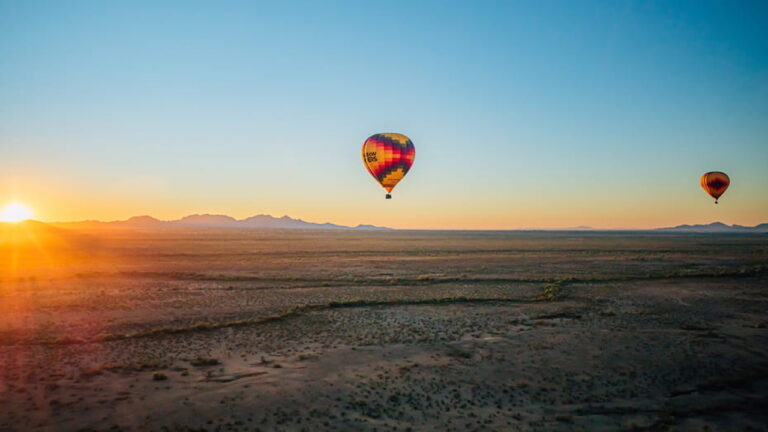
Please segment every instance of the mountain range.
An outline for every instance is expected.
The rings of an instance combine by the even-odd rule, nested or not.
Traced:
[[[129,228],[170,228],[177,227],[200,228],[242,228],[265,229],[350,229],[373,230],[387,230],[391,228],[360,224],[354,227],[328,223],[314,223],[292,218],[287,215],[279,218],[262,214],[239,220],[227,215],[207,214],[195,214],[186,216],[178,220],[164,221],[147,215],[133,217],[127,220],[106,222],[90,220],[79,222],[56,223],[60,226],[80,227]]]
[[[659,228],[654,231],[675,232],[687,232],[710,233],[768,233],[768,223],[764,223],[751,227],[739,225],[728,225],[721,222],[716,222],[702,225],[680,225],[673,227]]]
[[[64,228],[137,228],[141,229],[164,228],[239,228],[262,229],[329,229],[352,230],[392,230],[392,228],[361,224],[353,227],[329,223],[316,223],[292,218],[288,216],[276,217],[269,215],[262,214],[239,220],[227,215],[211,214],[192,214],[176,220],[164,221],[147,215],[133,217],[126,220],[105,222],[93,220],[73,222],[52,223],[48,225]],[[636,231],[686,233],[768,233],[768,223],[759,224],[755,226],[729,225],[719,222],[714,222],[709,224],[683,225],[646,230],[626,229],[616,229],[607,231]],[[606,231],[584,226],[571,228],[551,229],[544,231]],[[512,230],[513,231],[543,231],[539,229]]]

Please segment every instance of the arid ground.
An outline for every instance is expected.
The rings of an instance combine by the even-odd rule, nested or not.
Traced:
[[[4,229],[0,260],[0,430],[229,431],[328,430],[347,431],[535,431],[768,431],[768,236],[629,233],[595,233],[237,230],[72,231],[30,223]]]

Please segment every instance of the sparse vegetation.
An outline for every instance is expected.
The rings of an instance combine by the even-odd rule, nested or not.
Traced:
[[[193,366],[198,367],[215,366],[221,364],[221,363],[218,359],[214,358],[197,357],[189,362]]]
[[[63,412],[74,404],[85,409],[112,405],[117,413],[132,406],[183,409],[210,400],[200,419],[176,426],[153,417],[143,420],[149,429],[190,430],[298,430],[339,429],[382,430],[513,430],[590,430],[586,425],[598,416],[620,426],[634,422],[639,431],[666,430],[689,420],[704,418],[714,426],[756,415],[764,382],[763,307],[767,249],[762,239],[604,235],[507,234],[331,233],[196,233],[194,238],[176,232],[148,239],[125,233],[119,255],[89,256],[86,264],[99,272],[77,267],[80,277],[25,277],[22,283],[0,285],[0,297],[13,324],[0,329],[2,352],[26,356],[36,367],[27,367],[18,356],[0,356],[8,391],[0,399],[24,415],[45,409]],[[83,412],[88,424],[71,423],[73,428],[103,423]]]
[[[710,325],[698,322],[686,321],[681,325],[681,329],[691,331],[710,331],[714,330],[714,327]]]

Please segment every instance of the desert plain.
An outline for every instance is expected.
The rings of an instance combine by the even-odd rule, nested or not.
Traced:
[[[2,227],[0,262],[0,431],[761,431],[768,429],[768,236],[764,234],[687,234],[640,232],[554,232],[184,229],[70,229],[28,222]]]

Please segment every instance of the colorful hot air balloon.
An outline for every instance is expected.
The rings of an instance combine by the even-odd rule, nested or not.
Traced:
[[[729,186],[730,180],[727,174],[717,171],[712,172],[708,172],[702,175],[700,179],[700,183],[705,192],[706,192],[715,199],[716,205],[718,199],[726,190]]]
[[[362,147],[362,156],[364,164],[371,174],[387,192],[386,198],[390,199],[392,190],[411,168],[415,158],[415,148],[412,142],[407,136],[396,133],[381,133],[370,136],[364,143]]]

